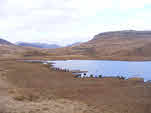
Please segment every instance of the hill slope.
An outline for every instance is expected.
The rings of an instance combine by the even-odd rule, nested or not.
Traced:
[[[151,60],[151,31],[138,31],[129,30],[125,31],[121,31],[109,32],[101,33],[95,36],[94,37],[93,39],[85,43],[80,44],[76,46],[65,48],[60,49],[57,51],[63,51],[62,54],[69,55],[81,55],[86,56],[91,58],[100,59],[119,60]]]
[[[14,45],[13,44],[3,39],[0,39],[0,44],[10,45]]]
[[[3,39],[0,39],[0,58],[20,58],[32,56],[46,56],[47,54],[43,49],[30,47],[23,47],[15,45]]]
[[[3,39],[0,39],[0,58],[3,57],[4,57],[4,58],[17,56],[18,53],[22,51],[23,53],[23,50],[22,49],[17,47],[18,46],[13,45],[12,43]]]
[[[91,40],[85,43],[81,43],[68,47],[53,49],[44,49],[29,47],[20,47],[13,45],[6,44],[0,44],[0,56],[8,55],[18,55],[18,54],[25,57],[39,56],[43,58],[47,56],[49,57],[47,58],[64,59],[92,59],[111,60],[151,60],[151,31],[140,31],[129,30],[125,31],[121,31],[109,32],[101,33],[97,35]],[[1,43],[3,42],[4,43],[6,41],[1,41]]]

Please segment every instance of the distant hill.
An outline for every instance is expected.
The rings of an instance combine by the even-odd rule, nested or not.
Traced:
[[[34,43],[21,43],[16,45],[21,45],[20,47],[13,45],[10,43],[1,39],[0,42],[0,56],[4,56],[8,54],[12,54],[17,55],[15,54],[20,53],[19,55],[27,57],[32,56],[54,56],[55,59],[56,57],[57,56],[62,57],[66,59],[86,59],[115,60],[151,60],[151,31],[141,31],[129,30],[126,30],[122,31],[118,31],[110,32],[100,33],[94,36],[90,41],[83,43],[78,43],[70,45],[70,46],[59,48],[60,46],[48,44]],[[40,49],[42,48],[57,48],[55,49]],[[34,47],[39,47],[37,48],[32,48]],[[26,46],[28,47],[23,47]]]
[[[75,43],[67,45],[66,47],[75,46],[76,46],[82,43],[83,42],[75,42]]]
[[[151,31],[143,31],[129,30],[122,30],[124,31],[119,31],[107,32],[101,33],[95,36],[92,40],[96,40],[102,38],[111,38],[115,37],[115,38],[119,37],[124,38],[150,38],[151,34]]]
[[[28,47],[28,48],[26,47],[18,46],[14,44],[11,44],[13,43],[7,41],[3,39],[0,39],[0,58],[5,58],[3,59],[8,58],[17,58],[21,57],[34,56],[44,56],[48,55],[45,51],[39,48]]]
[[[5,39],[0,39],[0,44],[10,45],[14,45],[8,41],[4,40]]]
[[[43,48],[50,48],[51,49],[60,48],[61,46],[54,44],[40,43],[31,43],[23,42],[20,42],[16,43],[16,45],[28,47],[32,47]]]
[[[59,52],[62,51],[61,53],[67,55],[81,55],[86,56],[90,58],[101,59],[106,59],[113,60],[111,59],[118,60],[151,60],[151,31],[141,31],[129,30],[125,30],[123,31],[118,31],[101,33],[95,36],[94,37],[93,39],[85,43],[81,43],[80,45],[73,46],[58,50]]]
[[[20,47],[16,46],[10,42],[3,39],[0,39],[0,59],[2,57],[6,58],[9,57],[13,58],[15,55],[15,57],[19,55],[17,54],[25,51],[23,48],[18,48]]]

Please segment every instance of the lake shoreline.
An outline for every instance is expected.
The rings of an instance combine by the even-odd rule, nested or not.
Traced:
[[[110,56],[112,57],[108,56],[94,57],[93,57],[82,55],[84,56],[78,56],[80,57],[76,56],[72,55],[73,56],[70,55],[66,56],[36,56],[22,57],[24,56],[20,57],[12,57],[14,58],[7,57],[9,58],[2,57],[1,56],[0,61],[17,60],[102,60],[117,61],[129,61],[127,62],[131,61],[130,62],[140,61],[144,62],[142,61],[151,61],[151,57],[145,57],[141,56],[143,57],[131,56]]]
[[[90,70],[88,68],[84,68],[80,66],[83,65],[87,66],[92,65],[89,67],[94,67],[96,68],[93,69],[98,71],[100,68],[100,67],[95,67],[94,63],[97,62],[97,66],[99,61],[103,66],[104,64],[104,67],[106,62],[111,62],[109,61],[103,60],[105,61],[99,60],[47,60],[49,61],[45,60],[44,61],[40,60],[32,60],[30,61],[36,62],[40,62],[46,64],[51,64],[51,66],[52,66],[54,70],[59,71],[68,72],[68,71],[72,72],[74,76],[77,75],[76,77],[81,77],[85,78],[89,77],[94,78],[101,78],[106,77],[113,78],[126,79],[124,80],[130,79],[134,79],[134,78],[138,80],[139,78],[142,82],[143,81],[143,77],[145,82],[150,81],[151,79],[147,79],[142,76],[144,75],[140,76],[135,76],[140,74],[134,74],[135,71],[133,70],[135,69],[137,72],[137,67],[136,69],[130,68],[132,70],[123,70],[125,71],[124,73],[128,71],[128,72],[132,71],[133,73],[129,74],[128,78],[125,74],[110,74],[106,75],[108,74],[104,74],[101,72],[106,70],[106,69],[104,70],[103,71],[102,66],[101,67],[101,69],[102,71],[98,74],[95,73],[96,71],[93,71],[95,72],[90,74],[89,73]],[[131,66],[132,65],[132,67],[135,67],[135,65],[137,66],[141,65],[143,65],[142,66],[140,67],[145,67],[143,64],[149,63],[150,64],[151,62],[133,62],[119,61],[111,61],[112,63],[109,63],[109,67],[108,65],[106,66],[107,70],[108,71],[116,70],[115,73],[117,72],[120,73],[120,68],[117,68],[120,67],[125,66],[122,68],[126,68],[125,65],[129,65],[127,67]],[[113,67],[115,67],[116,65],[114,64],[118,64],[118,66],[117,66],[115,70],[114,68]],[[142,72],[143,74],[143,69],[144,68],[140,68],[142,69],[141,73]],[[86,62],[90,62],[91,63],[86,63]],[[112,65],[112,64],[113,63],[113,66],[110,65]],[[80,63],[77,62],[82,62]],[[119,64],[117,63],[121,63]],[[129,64],[130,62],[131,64]],[[92,68],[91,69],[92,71]],[[112,69],[109,68],[112,68]],[[140,72],[140,69],[139,70]],[[144,73],[145,75],[145,72]]]
[[[133,77],[127,78],[124,76],[117,76],[119,75],[115,76],[105,76],[101,75],[96,77],[97,76],[92,75],[88,77],[89,76],[82,76],[82,74],[85,74],[89,71],[81,71],[80,69],[78,70],[73,70],[65,69],[57,67],[55,67],[55,64],[57,63],[53,62],[58,60],[53,60],[52,61],[48,60],[23,60],[23,62],[34,63],[41,63],[45,65],[46,66],[47,64],[48,68],[50,68],[55,71],[64,72],[70,72],[72,73],[74,78],[93,78],[97,79],[106,78],[118,79],[123,80],[132,80],[136,81],[145,82],[150,82],[150,80],[147,80],[145,81],[143,77]],[[60,61],[69,61],[67,60],[59,60]],[[99,60],[95,60],[93,61],[97,61]],[[117,62],[122,62],[120,61],[119,61]],[[86,59],[85,61],[87,61]],[[105,59],[104,61],[106,61]],[[125,60],[124,62],[126,62]]]
[[[44,101],[48,99],[52,99],[56,101],[59,99],[71,100],[64,102],[69,103],[72,105],[75,101],[79,103],[79,109],[82,108],[83,104],[89,105],[88,106],[93,109],[88,109],[87,113],[109,112],[111,111],[117,113],[125,112],[126,109],[128,113],[146,113],[150,112],[150,107],[151,99],[150,101],[151,95],[151,84],[134,81],[128,81],[109,78],[97,79],[93,78],[77,79],[73,77],[71,72],[58,72],[53,70],[44,64],[38,63],[28,63],[12,61],[3,61],[0,65],[2,67],[6,70],[8,70],[6,74],[5,74],[7,82],[12,84],[16,88],[8,88],[9,92],[8,96],[12,99],[20,99],[21,102],[25,103],[29,103],[32,96],[32,102],[40,103],[38,104],[44,103],[36,99],[41,99]],[[53,109],[59,109],[54,107],[53,107]],[[135,105],[135,109],[133,106],[131,105]],[[141,104],[143,100],[143,105]],[[6,109],[8,109],[7,107],[6,105]]]

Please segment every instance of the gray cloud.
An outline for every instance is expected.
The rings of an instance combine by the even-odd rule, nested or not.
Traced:
[[[130,28],[129,23],[131,23],[134,29],[140,28],[140,27],[148,29],[148,26],[151,25],[150,20],[151,15],[149,13],[151,9],[146,13],[145,5],[151,5],[151,3],[147,0],[133,0],[133,2],[130,0],[125,1],[121,0],[63,0],[7,0],[0,0],[0,34],[4,36],[8,35],[7,39],[14,42],[17,41],[43,41],[56,42],[60,44],[65,43],[63,44],[71,43],[77,41],[83,41],[87,40],[91,38],[96,34],[100,32],[113,30],[117,30]],[[137,14],[140,9],[142,14],[148,15],[147,18],[145,16],[138,19]],[[144,19],[146,21],[143,23]],[[149,25],[146,27],[144,26]],[[135,9],[135,11],[132,10]]]

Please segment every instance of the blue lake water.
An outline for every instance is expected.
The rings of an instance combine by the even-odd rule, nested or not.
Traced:
[[[70,71],[74,70],[87,71],[89,72],[86,73],[88,77],[92,74],[92,75],[96,76],[100,75],[107,76],[123,76],[127,78],[136,77],[140,77],[144,78],[145,81],[150,80],[151,80],[151,62],[149,61],[137,62],[119,61],[112,61],[94,60],[69,60],[63,61],[60,60],[56,61],[47,61],[54,63],[53,66],[58,68],[65,69],[69,69]]]

